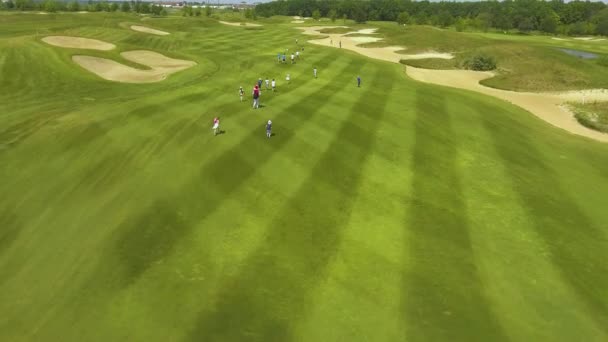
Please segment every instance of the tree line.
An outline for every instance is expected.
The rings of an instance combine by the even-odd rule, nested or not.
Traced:
[[[25,0],[7,0],[5,3],[0,1],[0,10],[7,10],[28,11],[32,10],[50,12],[66,11],[71,12],[83,11],[96,12],[115,12],[117,11],[150,14],[160,16],[167,15],[166,9],[162,6],[147,2],[139,1],[125,1],[121,3],[117,2],[110,2],[103,1],[83,3],[77,1],[67,2],[69,1],[46,0],[41,1]]]
[[[579,1],[565,2],[561,0],[542,1],[536,0],[518,0],[463,2],[441,2],[398,0],[373,0],[369,1],[353,0],[279,0],[255,6],[256,15],[266,17],[277,15],[312,17],[316,19],[323,17],[330,18],[333,22],[337,19],[352,19],[359,23],[370,21],[394,21],[400,24],[413,24],[432,25],[442,27],[454,26],[459,31],[470,29],[486,31],[492,29],[504,31],[515,29],[523,32],[538,31],[552,34],[577,35],[591,34],[608,35],[608,6],[601,2]]]

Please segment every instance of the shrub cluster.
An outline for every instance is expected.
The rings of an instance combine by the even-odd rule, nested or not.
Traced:
[[[496,69],[496,62],[494,58],[490,56],[482,55],[476,55],[469,58],[464,61],[463,66],[466,70],[467,69],[479,71],[488,71]]]

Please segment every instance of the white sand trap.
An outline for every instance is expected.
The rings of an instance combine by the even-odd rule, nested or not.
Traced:
[[[437,70],[423,69],[407,66],[406,71],[411,78],[423,82],[469,90],[492,96],[514,104],[530,112],[541,119],[568,132],[604,142],[608,142],[608,135],[588,128],[578,123],[571,112],[564,106],[565,102],[600,101],[608,101],[608,91],[602,89],[594,90],[574,91],[558,93],[542,93],[520,92],[501,90],[484,86],[479,83],[480,81],[495,76],[490,72],[482,72],[466,70]]]
[[[512,103],[530,112],[548,123],[572,133],[608,143],[608,135],[588,128],[578,123],[573,114],[563,104],[567,102],[598,101],[608,101],[608,90],[603,89],[595,90],[576,91],[557,93],[541,93],[519,92],[501,90],[484,86],[479,83],[480,81],[494,76],[492,72],[482,72],[466,70],[437,70],[423,69],[406,66],[406,72],[411,78],[423,82],[474,91],[495,97]],[[354,51],[364,56],[396,63],[403,59],[426,58],[454,58],[451,54],[428,52],[419,54],[403,55],[395,52],[405,50],[401,47],[365,48],[360,46],[345,34],[323,34],[318,31],[323,29],[334,28],[338,26],[318,26],[316,27],[300,27],[304,34],[326,36],[327,38],[312,40],[311,43],[326,46],[338,47],[338,42],[342,41],[342,48]],[[333,45],[329,44],[333,39]]]
[[[77,11],[79,12],[75,12],[81,14],[90,13],[87,11]]]
[[[430,51],[426,52],[414,54],[404,54],[402,55],[402,59],[428,59],[432,58],[443,59],[452,59],[455,57],[450,53],[442,53]]]
[[[139,70],[112,60],[97,57],[76,55],[72,57],[73,61],[77,63],[84,68],[107,80],[129,83],[149,83],[161,81],[167,78],[169,75],[196,65],[195,62],[170,58],[158,53],[150,51],[136,50],[121,53],[121,56],[128,60],[150,67],[150,70]]]
[[[301,24],[305,22],[306,21],[300,20],[294,20],[296,21],[291,21],[291,23],[297,24]]]
[[[150,28],[143,26],[133,25],[129,27],[133,30],[140,32],[152,34],[164,36],[164,35],[168,35],[171,33],[167,32],[158,30]]]
[[[591,40],[595,38],[591,37],[576,37],[573,39],[580,40]]]
[[[550,39],[561,41],[566,41],[567,39],[560,38],[554,37],[553,37]]]
[[[248,23],[229,22],[222,21],[218,21],[221,23],[225,25],[235,26],[239,26],[239,27],[243,26],[254,27],[258,27],[263,25],[258,24]]]
[[[382,39],[383,38],[375,37],[364,37],[356,36],[354,37],[349,37],[349,39],[355,42],[361,43],[365,43],[381,41]]]
[[[316,26],[312,27],[298,27],[303,30],[304,34],[322,36],[327,36],[327,38],[313,40],[309,43],[326,46],[335,47],[339,47],[339,42],[343,43],[341,47],[356,52],[362,55],[373,58],[396,63],[403,59],[439,58],[443,58],[450,59],[454,57],[450,54],[445,53],[427,52],[420,54],[401,54],[396,52],[406,49],[403,47],[394,46],[386,47],[381,47],[365,48],[358,45],[368,42],[382,41],[382,38],[374,37],[352,37],[348,35],[361,32],[350,32],[343,34],[328,34],[320,33],[320,30],[334,28],[344,28],[344,26]],[[370,32],[377,29],[364,29]]]
[[[295,20],[300,20],[303,18],[300,16],[293,16],[292,18]]]
[[[593,42],[604,41],[607,39],[603,38],[599,38],[601,39],[596,39],[590,40]]]
[[[114,49],[116,46],[113,44],[94,39],[78,37],[64,36],[48,36],[41,39],[48,44],[60,47],[68,48],[85,49],[89,49],[106,51]]]
[[[379,29],[375,28],[370,28],[372,29],[362,29],[355,32],[355,33],[360,34],[374,34]]]

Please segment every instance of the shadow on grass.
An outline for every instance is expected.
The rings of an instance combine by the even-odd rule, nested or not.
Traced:
[[[198,177],[171,198],[156,203],[133,219],[128,219],[117,229],[114,237],[115,249],[107,251],[114,260],[120,255],[117,265],[124,265],[118,269],[106,270],[113,273],[113,279],[104,286],[125,286],[133,283],[148,269],[155,263],[170,255],[179,240],[190,233],[194,226],[212,214],[234,192],[256,174],[257,167],[273,156],[279,150],[266,143],[262,131],[256,127],[238,144],[215,159],[204,164],[201,169]],[[280,113],[275,120],[288,116],[293,122],[296,118],[289,115],[296,109],[304,111],[310,115],[298,117],[302,125],[322,108],[304,98]],[[260,150],[254,166],[243,157],[243,152],[253,146]],[[325,85],[310,96],[322,96],[335,87],[341,87],[340,82]],[[185,198],[192,199],[189,206],[176,208],[174,203],[183,203]],[[285,136],[280,138],[283,144],[287,144],[293,136]],[[154,237],[149,237],[150,231],[154,232]],[[346,71],[348,67],[344,67],[342,71]],[[205,200],[200,199],[204,196]]]
[[[361,97],[351,109],[349,117],[345,119],[331,144],[314,167],[306,180],[266,229],[265,239],[244,263],[240,274],[226,279],[217,298],[214,308],[202,311],[188,340],[195,341],[287,341],[294,340],[292,324],[303,318],[310,308],[310,293],[325,279],[327,266],[340,247],[343,229],[347,226],[362,176],[361,170],[375,143],[375,124],[382,120],[386,104],[371,101],[366,97]],[[379,90],[381,80],[384,87],[391,87],[396,77],[384,77],[376,70],[374,81]]]
[[[522,203],[522,208],[528,211],[528,217],[532,220],[537,233],[549,249],[552,262],[561,273],[561,277],[578,296],[589,310],[590,316],[604,332],[608,332],[608,263],[607,259],[608,241],[606,234],[608,223],[597,223],[590,220],[563,188],[552,168],[546,163],[542,153],[537,149],[530,132],[527,128],[517,123],[512,123],[515,127],[507,127],[501,124],[505,120],[497,120],[491,115],[479,115],[493,140],[494,147],[502,160],[511,182]],[[478,110],[488,113],[495,112],[495,108],[482,107]]]
[[[408,340],[415,341],[502,341],[506,339],[497,320],[490,309],[490,305],[484,295],[484,289],[477,273],[475,256],[473,252],[469,235],[469,224],[457,162],[457,141],[453,133],[450,114],[443,98],[437,95],[429,87],[421,87],[417,90],[416,103],[417,117],[415,123],[415,143],[413,155],[413,198],[409,205],[409,219],[406,226],[408,239],[407,244],[410,248],[408,259],[412,266],[410,271],[406,273],[403,283],[404,292],[402,306],[405,317]]]

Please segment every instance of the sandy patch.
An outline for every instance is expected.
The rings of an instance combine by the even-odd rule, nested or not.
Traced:
[[[381,41],[382,39],[383,38],[375,37],[362,37],[356,36],[354,37],[349,37],[349,39],[355,42],[361,43],[365,43]]]
[[[76,55],[72,57],[73,61],[89,71],[107,80],[129,83],[149,83],[161,81],[167,78],[169,75],[196,65],[195,62],[170,58],[161,54],[151,51],[137,50],[120,53],[122,57],[128,60],[150,67],[150,70],[139,70],[112,60],[97,57]]]
[[[79,12],[75,12],[81,14],[90,13],[87,11],[77,11]]]
[[[372,29],[362,29],[355,32],[355,33],[360,34],[374,34],[379,29],[375,28],[370,28]]]
[[[597,101],[608,101],[608,90],[604,89],[594,90],[575,91],[556,93],[542,93],[520,92],[501,90],[484,86],[479,83],[480,81],[495,76],[490,72],[482,72],[466,70],[437,70],[423,69],[406,66],[406,72],[411,78],[423,82],[474,91],[501,99],[514,104],[530,112],[548,123],[572,133],[608,143],[608,135],[588,128],[579,124],[574,117],[573,113],[566,108],[565,103],[570,102]],[[299,27],[306,34],[328,37],[309,41],[318,45],[338,47],[339,42],[342,41],[342,48],[351,50],[368,57],[396,63],[403,59],[428,58],[441,58],[452,59],[453,55],[446,53],[428,52],[417,54],[404,55],[396,53],[405,49],[401,47],[366,48],[358,46],[359,42],[354,41],[348,34],[323,34],[318,31],[327,28],[334,28],[338,26],[319,26],[315,27]]]
[[[495,89],[481,85],[479,81],[495,76],[490,72],[481,72],[466,70],[436,70],[422,69],[406,66],[407,73],[411,78],[423,82],[474,91],[496,97],[519,106],[545,121],[568,132],[604,142],[608,142],[608,134],[604,134],[581,125],[575,119],[572,112],[563,105],[567,102],[598,101],[608,101],[608,91],[603,89],[565,92],[557,93],[542,93],[518,92]]]
[[[42,41],[48,44],[60,47],[68,48],[100,50],[105,51],[114,49],[116,46],[113,44],[94,39],[78,37],[64,36],[49,36],[42,38]]]
[[[47,15],[50,13],[44,12],[38,12],[36,14],[43,15]]]
[[[576,37],[572,39],[581,40],[591,40],[595,38],[592,37]]]
[[[250,23],[227,22],[223,21],[218,21],[221,23],[225,25],[235,26],[239,26],[239,27],[243,26],[254,27],[258,27],[263,25]]]
[[[604,41],[607,39],[603,38],[599,38],[601,39],[596,39],[590,40],[593,42]]]
[[[297,24],[301,24],[305,22],[306,21],[300,20],[294,20],[296,21],[291,21],[291,23]]]
[[[292,18],[295,20],[300,20],[303,18],[300,16],[293,16]]]
[[[299,29],[303,30],[304,34],[320,36],[326,36],[327,38],[311,40],[310,43],[337,48],[341,42],[343,48],[351,50],[368,57],[396,63],[403,59],[441,58],[450,59],[454,57],[450,54],[446,53],[427,52],[419,54],[402,54],[396,52],[402,51],[406,48],[397,46],[381,47],[365,48],[358,45],[363,43],[381,41],[383,38],[373,37],[352,37],[348,34],[361,33],[370,34],[374,33],[376,29],[367,29],[341,34],[328,34],[320,33],[320,30],[331,28],[342,28],[345,26],[315,26],[313,27],[300,27]]]
[[[163,31],[158,30],[150,28],[143,26],[133,25],[129,27],[133,30],[140,32],[158,35],[164,36],[162,35],[169,35],[170,33]]]
[[[566,39],[554,37],[550,38],[553,40],[564,41],[568,40]]]

